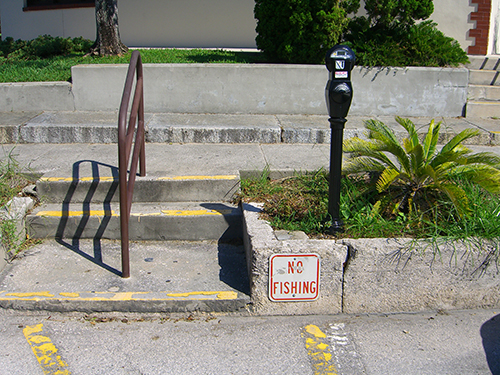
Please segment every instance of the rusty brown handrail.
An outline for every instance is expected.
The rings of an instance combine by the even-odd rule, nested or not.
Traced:
[[[129,223],[133,192],[137,171],[138,162],[140,164],[139,171],[140,176],[145,176],[146,172],[145,161],[144,111],[143,86],[143,73],[141,56],[139,51],[134,51],[131,57],[119,112],[118,127],[119,182],[120,204],[121,251],[122,255],[122,277],[126,278],[130,277],[129,253]],[[135,76],[137,77],[128,126],[127,125],[127,113]],[[135,134],[135,141],[132,156],[130,159],[134,138]],[[137,121],[137,131],[134,129]],[[127,171],[130,164],[130,172]]]

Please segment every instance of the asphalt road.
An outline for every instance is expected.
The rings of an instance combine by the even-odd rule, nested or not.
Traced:
[[[412,314],[261,317],[214,315],[195,315],[73,314],[30,312],[2,310],[0,314],[0,374],[7,374],[208,374],[462,374],[500,374],[500,310],[436,311]]]

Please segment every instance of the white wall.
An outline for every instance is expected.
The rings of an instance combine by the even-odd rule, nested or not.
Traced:
[[[469,30],[475,26],[474,22],[470,21],[470,13],[476,11],[476,5],[471,5],[470,0],[434,0],[434,12],[429,18],[438,24],[438,29],[442,31],[445,35],[452,37],[458,41],[463,49],[467,51],[467,47],[474,44],[474,38],[469,38],[468,34]]]
[[[0,0],[0,13],[2,29],[2,40],[9,36],[15,39],[31,40],[40,35],[47,34],[52,36],[71,37],[75,37],[82,36],[89,39],[95,39],[95,13],[94,8],[84,8],[70,9],[50,10],[23,12],[22,8],[24,4],[24,0]]]
[[[142,0],[139,8],[136,0],[119,0],[119,14],[120,32],[123,42],[129,46],[188,47],[246,47],[255,48],[255,32],[256,22],[253,15],[254,0]]]

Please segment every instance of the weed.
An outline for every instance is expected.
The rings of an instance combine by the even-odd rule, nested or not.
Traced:
[[[4,159],[0,161],[0,207],[5,208],[9,201],[14,197],[20,195],[24,187],[34,182],[33,178],[23,172],[21,167],[13,155],[14,148],[8,153],[6,153]],[[10,255],[12,257],[27,247],[37,242],[30,239],[22,238],[20,232],[17,227],[17,218],[11,218],[8,214],[4,214],[0,219],[0,235],[3,246]]]

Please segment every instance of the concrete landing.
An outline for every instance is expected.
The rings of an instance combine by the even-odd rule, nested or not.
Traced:
[[[43,243],[24,252],[0,273],[0,307],[27,310],[69,311],[179,312],[190,311],[231,312],[245,312],[249,301],[249,287],[243,246],[213,241],[188,242],[184,241],[149,242],[130,242],[130,258],[131,278],[125,279],[121,278],[120,242],[101,240],[47,240]]]

